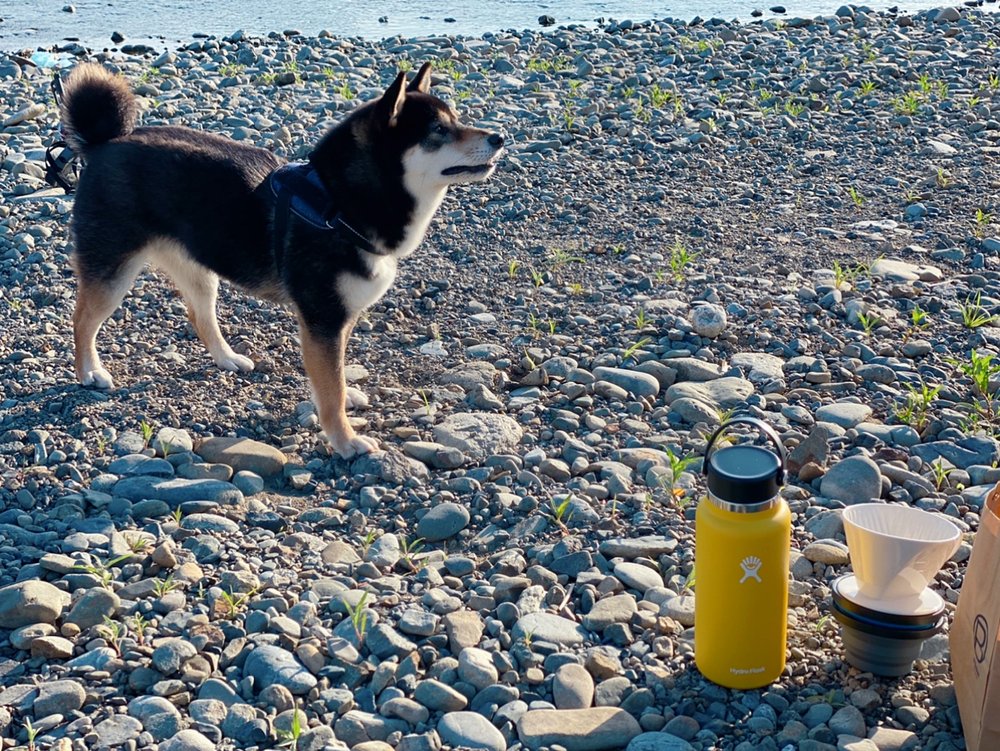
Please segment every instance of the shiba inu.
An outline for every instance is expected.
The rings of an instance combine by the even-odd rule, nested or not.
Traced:
[[[138,105],[125,80],[94,64],[74,67],[64,82],[61,115],[64,137],[86,162],[77,189],[72,225],[78,291],[73,320],[76,374],[81,384],[111,389],[113,379],[102,363],[95,344],[99,328],[118,306],[146,263],[170,277],[185,301],[191,323],[218,367],[233,371],[252,371],[254,362],[230,348],[217,322],[216,301],[220,276],[256,295],[290,306],[297,317],[304,363],[322,428],[334,452],[345,458],[378,449],[374,439],[356,434],[347,419],[346,407],[366,404],[364,394],[345,385],[345,349],[357,316],[384,295],[396,277],[398,261],[416,250],[450,185],[483,181],[491,175],[505,146],[502,134],[462,125],[452,107],[430,94],[431,68],[426,63],[407,86],[406,73],[399,73],[381,97],[358,107],[323,137],[304,163],[290,164],[269,151],[198,130],[174,126],[136,127]]]

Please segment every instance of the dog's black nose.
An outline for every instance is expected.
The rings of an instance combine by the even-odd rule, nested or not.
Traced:
[[[493,133],[488,136],[488,143],[495,148],[499,148],[503,146],[505,141],[504,136],[499,133]]]

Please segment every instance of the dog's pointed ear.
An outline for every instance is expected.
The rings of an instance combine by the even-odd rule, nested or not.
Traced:
[[[405,72],[399,72],[396,78],[376,104],[376,110],[379,120],[390,127],[394,127],[402,110],[405,101],[406,89],[404,85],[406,77]]]
[[[431,70],[432,66],[430,62],[425,62],[407,88],[407,92],[415,92],[427,94],[429,92],[431,84]]]

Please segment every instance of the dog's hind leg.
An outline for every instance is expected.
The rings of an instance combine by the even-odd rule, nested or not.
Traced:
[[[346,409],[349,395],[344,372],[346,346],[352,326],[345,324],[335,336],[325,336],[312,332],[300,318],[300,335],[305,368],[309,378],[321,426],[334,452],[344,458],[348,458],[378,450],[378,442],[366,436],[357,435],[347,418]],[[357,395],[351,394],[351,401],[355,400]]]
[[[215,273],[188,258],[184,250],[166,243],[161,243],[155,248],[150,261],[169,276],[184,298],[190,322],[216,364],[222,369],[230,371],[252,371],[255,365],[251,359],[235,352],[225,339],[219,327],[217,317],[217,295],[219,280]]]
[[[143,266],[143,259],[134,257],[120,268],[112,279],[94,278],[82,270],[78,271],[78,283],[77,298],[73,318],[75,354],[75,369],[78,380],[83,385],[106,389],[112,388],[114,384],[110,373],[104,368],[96,347],[96,337],[102,325],[117,309]]]

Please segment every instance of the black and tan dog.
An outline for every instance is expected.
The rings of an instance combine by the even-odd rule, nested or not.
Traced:
[[[357,435],[348,422],[345,407],[365,404],[364,394],[346,386],[344,374],[345,347],[358,314],[381,298],[395,279],[398,260],[414,252],[450,185],[485,180],[493,171],[504,144],[500,134],[463,126],[451,108],[430,93],[430,65],[424,65],[409,85],[401,72],[380,98],[361,106],[325,135],[305,164],[287,164],[271,152],[187,127],[135,127],[137,104],[126,82],[96,64],[75,67],[63,84],[62,123],[67,141],[86,158],[74,209],[75,264],[79,285],[74,321],[77,375],[81,383],[107,389],[114,385],[96,350],[96,336],[147,262],[167,273],[184,297],[192,325],[218,366],[231,371],[251,371],[254,362],[233,351],[222,335],[216,317],[218,277],[226,278],[255,294],[291,306],[298,318],[303,356],[322,427],[335,452],[346,458],[378,448],[375,439]]]

